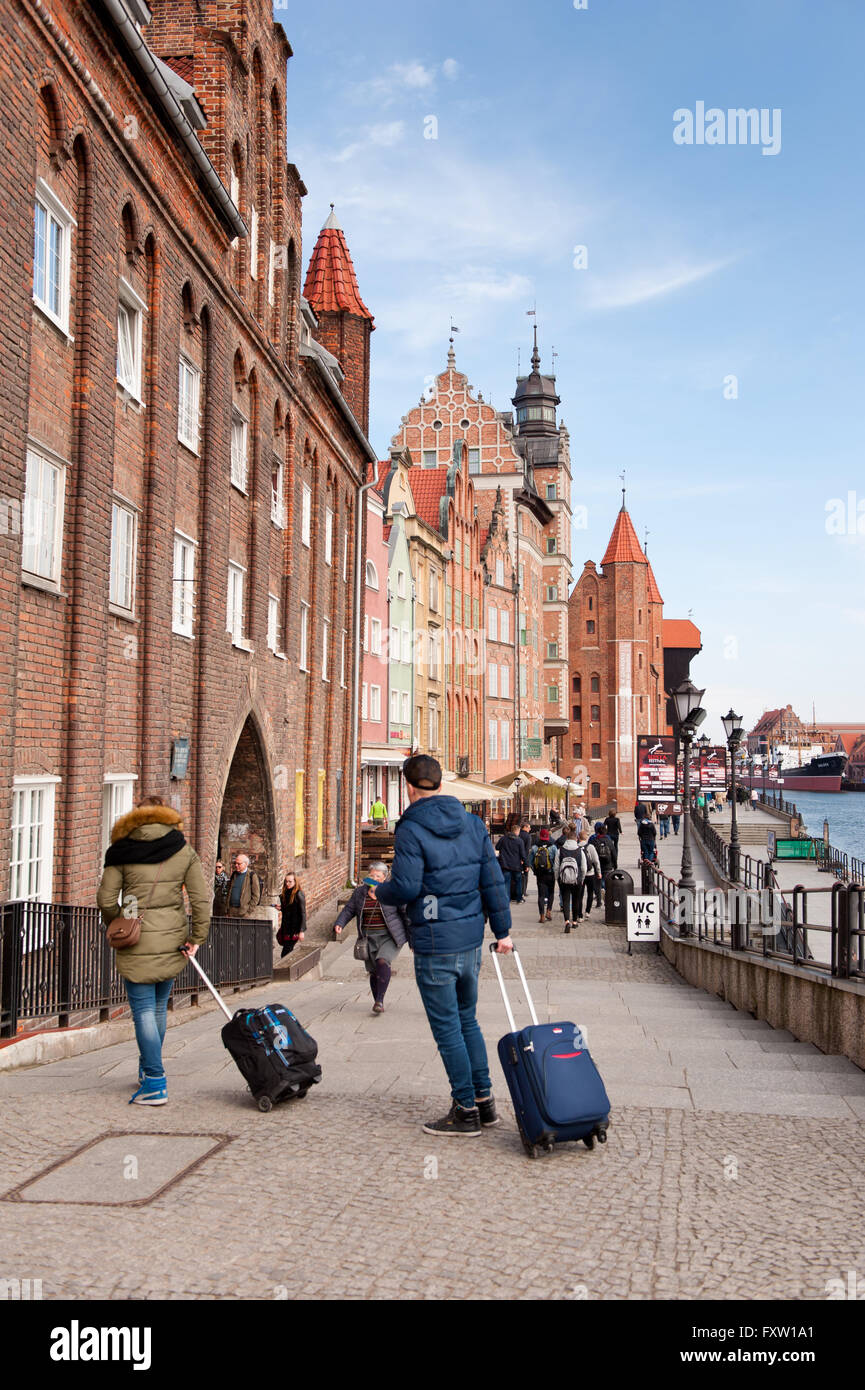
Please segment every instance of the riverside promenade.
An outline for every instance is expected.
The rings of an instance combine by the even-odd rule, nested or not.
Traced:
[[[384,1015],[372,1016],[367,981],[347,942],[325,948],[322,976],[229,997],[232,1008],[282,999],[318,1039],[324,1080],[304,1099],[260,1115],[218,1037],[223,1016],[213,1007],[180,1012],[165,1041],[170,1104],[154,1111],[126,1105],[136,1076],[136,1045],[128,1041],[61,1062],[0,1074],[0,1269],[6,1277],[41,1279],[44,1299],[677,1299],[820,1300],[853,1270],[865,1279],[865,1238],[859,1212],[860,1179],[865,1163],[865,1074],[843,1057],[828,1056],[686,984],[653,946],[637,945],[629,958],[623,928],[605,926],[597,909],[573,936],[563,935],[561,913],[539,924],[531,880],[529,901],[514,910],[514,930],[541,1019],[581,1022],[611,1095],[612,1122],[606,1147],[564,1146],[534,1162],[521,1148],[493,1045],[507,1026],[491,962],[482,969],[479,1014],[488,1042],[502,1123],[477,1139],[433,1139],[420,1124],[448,1108],[447,1084],[415,988],[410,954],[399,955]],[[619,862],[638,879],[634,822],[628,816]],[[676,873],[681,837],[660,844],[664,871]],[[706,875],[697,851],[695,875]]]

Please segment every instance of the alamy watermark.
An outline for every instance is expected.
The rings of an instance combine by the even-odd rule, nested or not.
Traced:
[[[694,112],[687,108],[679,108],[673,114],[674,127],[672,140],[678,145],[760,145],[762,155],[774,156],[781,152],[781,108],[738,108],[725,110],[715,107],[706,108],[704,101],[696,101]]]

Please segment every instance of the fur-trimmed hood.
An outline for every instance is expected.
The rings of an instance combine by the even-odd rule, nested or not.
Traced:
[[[111,834],[111,843],[127,838],[135,831],[146,825],[163,825],[168,829],[182,829],[182,816],[172,808],[167,806],[141,806],[120,817],[114,824]]]

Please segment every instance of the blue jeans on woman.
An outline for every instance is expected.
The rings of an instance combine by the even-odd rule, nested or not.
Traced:
[[[485,1044],[475,1013],[478,994],[478,980],[483,948],[479,946],[461,952],[437,955],[414,954],[415,975],[424,1008],[450,1082],[452,1098],[463,1108],[473,1108],[477,1098],[491,1095],[491,1081]]]
[[[132,1014],[139,1051],[139,1069],[145,1077],[161,1078],[165,1076],[162,1057],[162,1047],[167,1025],[167,1004],[175,980],[171,979],[153,983],[143,983],[124,980]]]

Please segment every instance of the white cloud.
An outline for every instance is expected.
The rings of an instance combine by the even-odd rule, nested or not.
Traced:
[[[715,274],[734,262],[735,257],[726,257],[701,264],[666,266],[662,268],[634,270],[615,279],[594,277],[588,278],[586,284],[588,309],[598,311],[630,307],[674,293]]]
[[[841,616],[844,621],[860,625],[865,625],[865,609],[859,609],[845,608],[841,610]]]
[[[442,65],[442,74],[449,80],[455,80],[458,75],[459,69],[459,65],[456,60],[452,58],[447,58]]]
[[[395,121],[387,123],[381,123],[368,127],[360,140],[353,142],[332,156],[333,162],[342,163],[354,158],[363,151],[366,146],[391,147],[399,143],[403,137],[405,130],[405,125],[403,121]]]

